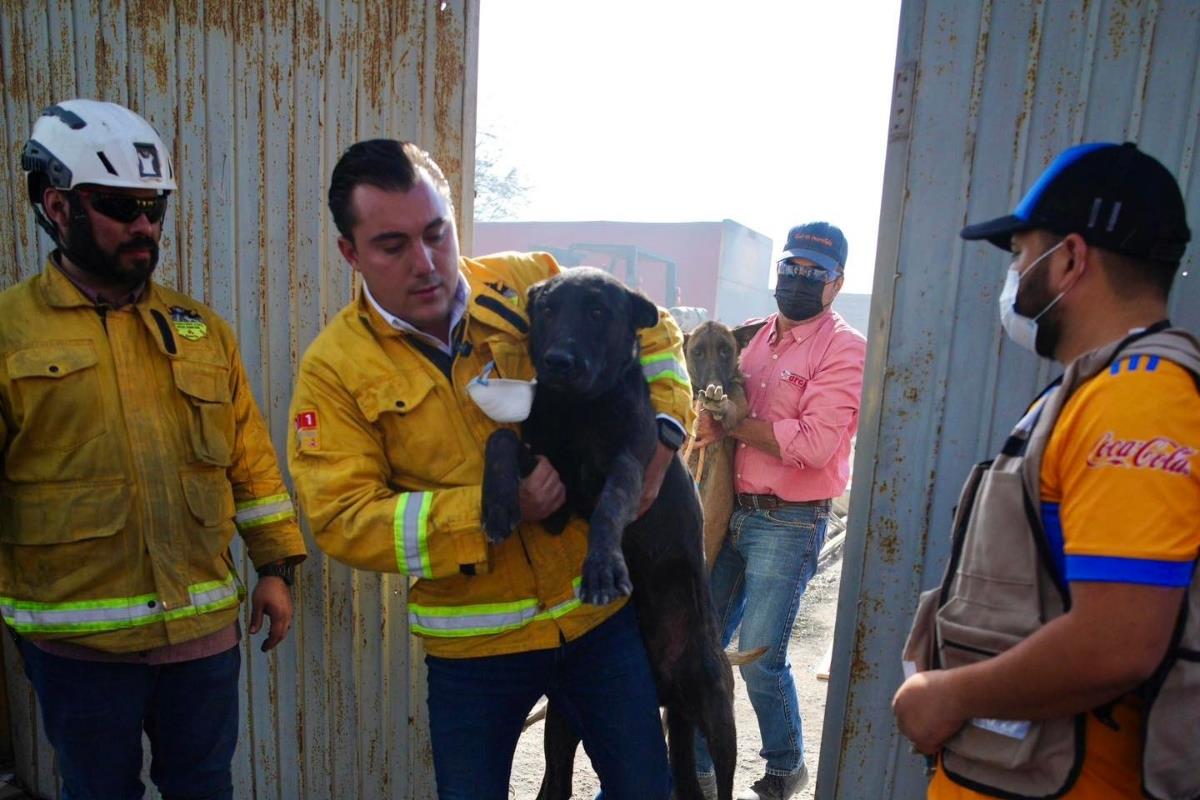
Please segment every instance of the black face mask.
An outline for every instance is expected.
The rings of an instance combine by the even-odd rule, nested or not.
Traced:
[[[824,311],[823,294],[826,283],[819,280],[789,276],[780,276],[777,281],[775,296],[780,313],[789,320],[799,322],[813,318]]]

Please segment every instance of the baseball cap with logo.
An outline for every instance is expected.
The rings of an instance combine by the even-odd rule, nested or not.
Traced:
[[[965,227],[960,234],[966,240],[985,240],[1008,251],[1012,234],[1040,228],[1062,236],[1077,232],[1091,246],[1142,259],[1167,264],[1179,264],[1190,237],[1183,198],[1175,178],[1161,163],[1128,142],[1120,145],[1111,143],[1085,143],[1066,150],[1050,164],[1010,215]]]
[[[821,267],[828,272],[840,275],[844,270],[848,249],[847,241],[839,228],[827,222],[814,222],[790,228],[785,246],[777,258],[777,269],[780,275],[787,275],[787,259],[798,258],[806,259]]]

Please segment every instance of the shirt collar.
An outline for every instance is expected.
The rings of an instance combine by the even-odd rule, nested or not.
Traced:
[[[802,342],[811,336],[832,318],[832,305],[813,318],[801,322],[790,329],[785,336],[790,336],[795,342]],[[773,345],[778,341],[779,337],[775,319],[771,319],[769,340]],[[778,319],[778,314],[774,315]]]
[[[372,295],[367,284],[363,282],[362,287],[364,295],[370,305],[391,328],[418,337],[446,353],[452,353],[451,344],[415,327],[383,308]],[[458,281],[450,309],[450,324],[449,329],[452,333],[465,315],[470,297],[470,288],[466,278],[460,270],[458,274]]]
[[[48,259],[49,287],[51,294],[52,305],[61,306],[80,305],[77,298],[73,297],[70,287],[74,288],[85,300],[96,306],[105,306],[114,310],[138,303],[147,295],[150,282],[146,281],[115,302],[111,302],[101,296],[95,291],[79,282],[61,266],[59,252],[55,251]]]

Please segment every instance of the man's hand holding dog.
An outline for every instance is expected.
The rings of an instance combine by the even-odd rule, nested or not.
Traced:
[[[565,503],[565,488],[557,472],[549,460],[544,456],[537,456],[537,464],[531,473],[520,482],[518,492],[521,520],[528,522],[542,521]]]
[[[705,447],[722,439],[727,433],[723,424],[719,421],[707,410],[702,410],[697,417],[697,433],[695,443],[696,447]]]

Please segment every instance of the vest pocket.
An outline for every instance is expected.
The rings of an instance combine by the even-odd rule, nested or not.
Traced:
[[[936,616],[939,602],[940,586],[921,593],[911,629],[905,644],[902,657],[904,661],[913,663],[918,672],[933,669],[936,662]]]
[[[409,476],[418,481],[439,481],[463,465],[464,457],[455,426],[450,417],[458,413],[457,409],[448,410],[439,397],[434,381],[423,372],[415,370],[410,373],[367,388],[356,395],[356,401],[365,418],[381,431],[390,466],[397,477]]]
[[[1007,735],[996,730],[1011,727],[1002,721],[983,721],[988,727],[982,727],[975,721],[968,721],[960,731],[946,743],[945,747],[957,754],[975,761],[1005,769],[1012,769],[1026,765],[1033,755],[1041,732],[1041,722],[1029,722],[1023,736]],[[977,628],[947,619],[939,611],[938,618],[938,653],[942,668],[957,668],[987,660],[1017,644],[1021,638],[989,630]]]
[[[97,584],[110,579],[114,565],[120,565],[121,539],[113,539],[126,525],[132,498],[131,488],[123,481],[109,482],[74,482],[66,484],[7,484],[0,488],[0,582],[0,591],[17,597],[54,601],[74,595],[94,596]]]
[[[219,466],[229,466],[232,462],[232,447],[234,432],[234,415],[229,382],[229,370],[223,366],[178,360],[171,363],[176,386],[185,397],[190,417],[189,431],[195,457],[202,462]]]
[[[33,346],[8,354],[6,368],[16,396],[14,412],[19,421],[19,437],[25,440],[25,446],[40,450],[61,451],[73,450],[103,434],[106,429],[100,381],[97,368],[98,358],[91,340],[73,342],[56,342]]]
[[[1149,796],[1166,800],[1180,800],[1200,797],[1200,772],[1195,761],[1197,732],[1200,728],[1200,660],[1200,652],[1177,649],[1161,683],[1148,700],[1144,721],[1143,782]]]
[[[180,472],[180,479],[185,499],[190,512],[203,526],[210,527],[217,526],[232,519],[235,514],[235,504],[231,486],[223,470],[185,470]]]

